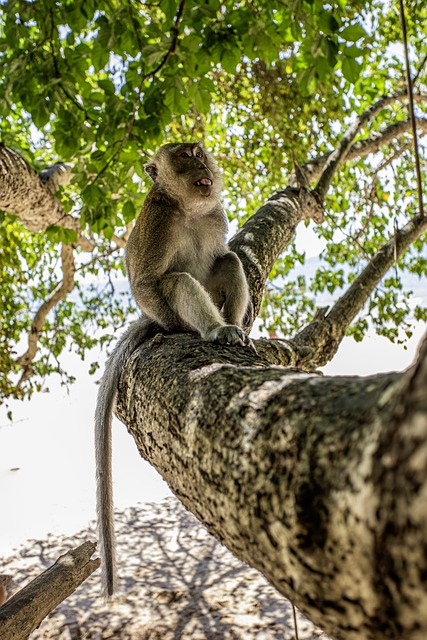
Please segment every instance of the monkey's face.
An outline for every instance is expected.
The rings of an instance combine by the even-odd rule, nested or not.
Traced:
[[[205,197],[209,197],[213,191],[214,181],[214,175],[211,169],[209,169],[207,157],[202,148],[197,145],[181,145],[172,152],[172,163],[178,176],[182,179],[184,179],[188,189],[191,193],[193,187],[200,196]]]
[[[154,181],[161,183],[167,188],[168,192],[186,200],[204,200],[218,197],[222,185],[220,172],[214,160],[205,152],[201,146],[193,143],[186,143],[182,144],[168,144],[163,146],[158,150],[151,163],[145,168]]]

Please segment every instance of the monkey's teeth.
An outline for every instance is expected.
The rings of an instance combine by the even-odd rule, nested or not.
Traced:
[[[213,181],[208,178],[203,178],[194,183],[197,186],[211,186]]]

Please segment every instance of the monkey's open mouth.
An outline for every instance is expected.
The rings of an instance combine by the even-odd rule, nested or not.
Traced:
[[[196,187],[197,186],[212,186],[213,183],[211,179],[204,177],[194,183]]]

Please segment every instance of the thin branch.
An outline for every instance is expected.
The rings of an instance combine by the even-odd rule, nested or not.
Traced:
[[[385,159],[376,169],[374,173],[375,176],[394,161],[402,155],[406,151],[411,148],[412,144],[410,142],[405,144],[399,148],[390,156]]]
[[[365,157],[371,153],[377,152],[382,146],[399,137],[411,130],[411,125],[410,120],[393,122],[380,132],[373,131],[367,138],[359,140],[352,144],[346,156],[342,160],[342,162],[361,158]],[[328,160],[333,152],[329,152],[321,156],[316,157],[305,164],[302,168],[309,181],[312,182],[319,178]],[[427,119],[417,118],[417,126],[423,133],[427,133]],[[425,99],[427,102],[427,95]]]
[[[413,79],[413,86],[415,86],[416,82],[417,82],[419,77],[422,72],[425,65],[427,61],[427,55],[425,55]]]
[[[409,246],[427,230],[427,218],[416,215],[404,227],[393,234],[390,238],[373,257],[353,283],[335,304],[327,314],[325,309],[323,314],[317,317],[298,334],[294,337],[293,342],[298,345],[312,348],[316,354],[310,359],[316,366],[322,366],[331,360],[344,336],[345,332],[388,270],[405,252]]]
[[[61,254],[61,264],[63,275],[63,279],[52,291],[48,297],[41,305],[36,313],[32,322],[30,333],[28,337],[28,348],[26,352],[17,359],[17,364],[21,366],[23,370],[21,377],[17,385],[18,388],[29,378],[32,372],[31,364],[35,357],[38,347],[38,342],[47,314],[52,309],[72,291],[74,286],[75,266],[73,252],[73,246],[63,244]]]
[[[347,130],[338,145],[336,149],[325,157],[325,162],[318,183],[315,188],[316,193],[321,202],[323,202],[334,175],[339,167],[347,157],[354,139],[360,131],[376,114],[395,101],[401,100],[408,95],[406,91],[396,94],[384,96],[365,110]]]
[[[403,40],[405,57],[407,85],[409,101],[409,109],[412,127],[415,162],[419,207],[419,215],[423,218],[423,207],[422,184],[417,135],[414,107],[413,93],[408,50],[406,24],[405,14],[403,0],[400,0],[400,14],[402,29]]]
[[[370,256],[367,255],[359,242],[359,238],[363,235],[369,226],[373,216],[374,210],[374,206],[376,199],[376,186],[378,179],[378,173],[380,172],[400,156],[412,146],[412,143],[407,143],[398,149],[390,156],[385,159],[375,170],[373,174],[371,186],[369,192],[369,196],[365,194],[365,200],[369,200],[371,202],[369,213],[360,229],[354,235],[346,234],[340,229],[341,232],[357,244],[365,258],[370,261]]]

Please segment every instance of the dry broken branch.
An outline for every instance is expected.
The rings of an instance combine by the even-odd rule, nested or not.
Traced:
[[[19,591],[0,607],[0,634],[1,640],[26,640],[30,634],[40,623],[57,605],[68,597],[100,564],[100,559],[90,560],[97,546],[92,542],[85,543],[61,556],[52,567],[48,569]]]
[[[39,176],[44,185],[45,185],[53,195],[56,192],[59,186],[65,186],[70,183],[72,175],[72,165],[63,162],[59,162],[41,171]]]

